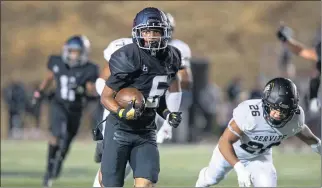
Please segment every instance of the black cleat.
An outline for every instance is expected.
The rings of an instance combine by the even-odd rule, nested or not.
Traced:
[[[52,187],[52,180],[48,172],[47,172],[44,177],[43,182],[43,186],[44,188],[48,188]]]

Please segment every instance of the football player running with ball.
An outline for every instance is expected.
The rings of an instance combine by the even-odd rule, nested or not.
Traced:
[[[107,80],[101,95],[101,103],[111,112],[107,117],[104,133],[103,152],[101,166],[101,178],[100,185],[103,187],[122,187],[124,184],[125,169],[128,162],[133,170],[133,177],[135,181],[134,187],[151,187],[157,182],[160,168],[159,153],[156,141],[156,126],[155,117],[157,113],[165,119],[172,126],[176,128],[181,123],[181,112],[175,112],[168,108],[165,99],[165,93],[173,83],[178,82],[176,75],[181,67],[181,55],[179,50],[174,47],[169,46],[168,42],[171,37],[171,31],[169,22],[164,12],[156,8],[149,7],[144,9],[138,13],[134,19],[132,33],[133,43],[124,46],[114,52],[111,56],[109,63],[110,75]],[[131,87],[139,90],[146,99],[144,108],[138,109],[134,107],[135,100],[131,101],[126,108],[119,106],[114,97],[117,92],[124,88],[131,88]]]

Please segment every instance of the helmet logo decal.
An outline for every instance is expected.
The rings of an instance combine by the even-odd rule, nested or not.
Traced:
[[[264,90],[264,92],[270,91],[273,87],[273,83],[272,83],[268,85],[267,85]]]

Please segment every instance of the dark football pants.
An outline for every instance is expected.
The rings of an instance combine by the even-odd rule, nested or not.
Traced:
[[[66,109],[63,105],[53,100],[51,104],[50,128],[51,134],[55,137],[57,138],[57,142],[58,150],[56,153],[55,162],[54,161],[55,164],[53,168],[53,176],[55,177],[59,176],[59,175],[61,168],[62,162],[65,158],[69,150],[70,145],[73,139],[77,133],[80,123],[81,115],[82,115],[81,111],[75,112],[71,112]]]
[[[105,187],[122,187],[124,184],[124,180],[125,168],[128,160],[130,163],[130,165],[133,170],[133,178],[144,178],[149,180],[153,183],[157,183],[158,179],[158,175],[160,170],[159,153],[156,142],[156,131],[150,131],[142,133],[128,132],[114,128],[120,122],[110,115],[109,114],[107,121],[105,129],[103,153],[102,158],[101,166],[102,178],[102,182]]]

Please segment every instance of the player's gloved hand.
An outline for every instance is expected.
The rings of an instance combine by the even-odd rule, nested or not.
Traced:
[[[181,112],[170,112],[169,110],[165,110],[164,114],[163,112],[164,116],[165,118],[166,116],[166,120],[169,124],[170,125],[175,128],[177,128],[181,122],[182,118],[181,114],[183,113]]]
[[[234,166],[234,168],[236,172],[238,177],[238,181],[239,187],[250,187],[252,185],[251,180],[251,176],[250,172],[248,172],[244,165],[239,161],[240,162],[237,162]]]
[[[165,140],[172,139],[172,126],[171,126],[167,123],[165,123],[159,130],[157,134],[157,138],[156,142],[159,144],[163,143],[164,141]]]
[[[32,101],[31,102],[32,106],[36,106],[39,102],[43,96],[43,92],[39,90],[35,90],[33,93]]]
[[[131,100],[126,108],[119,108],[117,111],[118,116],[123,119],[130,120],[135,120],[139,117],[140,117],[143,111],[144,110],[135,108],[135,105],[136,99],[132,99],[134,100]]]
[[[75,88],[76,94],[82,95],[83,93],[84,95],[85,90],[86,89],[82,86],[79,86]]]
[[[278,38],[281,42],[285,42],[290,40],[292,38],[293,34],[293,30],[289,27],[282,25],[278,30],[276,34]]]

